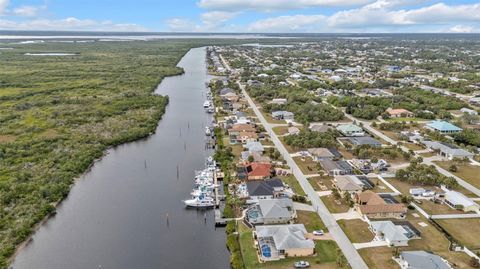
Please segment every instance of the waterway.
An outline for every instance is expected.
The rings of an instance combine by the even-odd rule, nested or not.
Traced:
[[[11,266],[16,269],[82,269],[93,268],[113,269],[208,268],[229,268],[229,254],[225,244],[226,238],[224,229],[214,228],[213,211],[186,210],[181,200],[187,198],[193,186],[194,171],[204,168],[206,157],[212,153],[205,149],[204,127],[212,118],[204,112],[203,105],[205,98],[205,83],[208,79],[205,60],[206,54],[205,48],[194,48],[187,53],[177,65],[185,69],[184,75],[165,78],[156,90],[157,94],[168,95],[170,101],[165,114],[159,123],[155,134],[144,140],[122,145],[111,150],[86,173],[80,179],[72,189],[68,197],[59,207],[56,215],[39,228],[28,245],[20,251]]]

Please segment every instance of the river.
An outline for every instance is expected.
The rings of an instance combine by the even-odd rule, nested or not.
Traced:
[[[156,90],[157,94],[168,95],[170,102],[155,134],[143,140],[125,144],[112,149],[87,172],[81,178],[72,189],[68,197],[57,209],[57,214],[40,227],[30,242],[17,256],[11,266],[16,269],[112,269],[215,268],[229,268],[229,255],[226,245],[225,229],[214,228],[213,211],[207,211],[206,223],[203,211],[186,210],[181,200],[187,198],[193,186],[194,171],[204,169],[205,159],[210,153],[205,148],[204,126],[211,121],[211,117],[205,113],[202,105],[205,99],[205,83],[208,79],[205,58],[206,52],[204,48],[194,48],[187,53],[177,65],[185,69],[184,75],[165,78]],[[177,179],[177,164],[179,168],[179,176]]]

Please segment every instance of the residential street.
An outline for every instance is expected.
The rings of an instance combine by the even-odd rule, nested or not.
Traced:
[[[318,214],[329,230],[329,232],[335,240],[347,259],[353,269],[367,269],[368,267],[359,254],[353,245],[349,240],[343,231],[337,223],[333,215],[328,210],[308,181],[306,176],[301,171],[284,146],[272,129],[270,125],[264,117],[246,91],[243,85],[239,84],[242,92],[263,126],[269,134],[273,143],[291,168],[293,174],[296,178],[312,203],[312,206],[317,209]]]

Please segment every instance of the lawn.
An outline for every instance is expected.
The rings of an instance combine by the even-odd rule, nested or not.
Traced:
[[[459,164],[455,163],[452,161],[446,161],[442,162],[435,162],[435,165],[436,164],[448,171],[449,171],[449,167],[453,164],[455,164],[457,168],[457,172],[451,172],[455,175],[463,179],[478,188],[480,188],[480,166],[476,166],[468,164]]]
[[[386,247],[374,247],[376,248],[371,248],[359,249],[359,253],[363,259],[367,264],[369,269],[397,269],[401,267],[392,259],[394,249]]]
[[[479,240],[480,232],[480,219],[456,219],[440,220],[436,220],[436,222],[456,239],[461,244],[466,246],[472,250],[480,250],[480,238]]]
[[[304,191],[301,187],[297,179],[292,175],[289,175],[285,176],[278,176],[281,180],[293,189],[293,190],[297,195],[306,196],[305,192]]]
[[[344,213],[348,211],[349,210],[349,206],[345,204],[345,202],[341,200],[339,200],[340,204],[337,203],[334,198],[333,195],[327,195],[329,196],[324,196],[320,197],[322,201],[323,201],[325,205],[331,213]]]
[[[357,219],[353,219],[355,220],[340,220],[337,222],[352,243],[364,243],[372,241],[374,237],[373,233],[368,229],[369,225],[365,222],[361,220]]]
[[[440,190],[440,188],[439,187],[431,186],[423,186],[410,184],[406,182],[400,181],[398,179],[392,178],[385,179],[402,193],[406,195],[408,195],[411,188],[415,188],[422,187],[427,189],[436,190]],[[456,191],[460,192],[469,197],[477,197],[476,195],[464,188],[460,186],[454,189]]]
[[[277,261],[268,262],[264,263],[260,263],[258,259],[257,252],[252,234],[252,230],[246,228],[243,224],[239,224],[239,238],[240,246],[244,263],[246,269],[261,268],[281,269],[286,268],[292,268],[295,261],[304,260],[310,262],[311,266],[310,268],[325,269],[330,269],[339,268],[336,264],[338,247],[334,241],[315,241],[315,255],[310,257],[292,257]],[[343,268],[349,268],[347,266]]]
[[[423,150],[424,148],[420,145],[414,143],[406,142],[402,142],[401,146],[402,145],[405,146],[407,149],[415,151]]]
[[[428,200],[421,200],[421,204],[416,204],[419,206],[430,215],[451,214],[465,214],[465,212],[464,211],[452,209],[452,208],[445,204],[438,204]]]
[[[328,176],[317,176],[315,177],[309,177],[308,180],[315,191],[324,191],[329,190],[331,189],[333,184],[332,181],[332,177]],[[321,185],[322,187],[323,185],[325,189],[322,189]]]
[[[320,173],[321,170],[318,163],[314,161],[313,161],[311,157],[293,157],[294,160],[299,167],[302,172],[306,175],[311,174],[316,174]]]
[[[286,126],[279,126],[281,127],[276,127],[272,128],[274,132],[278,135],[283,135],[287,133],[288,133],[288,128],[290,127]]]
[[[321,229],[325,232],[327,232],[327,229],[325,225],[316,212],[302,211],[297,211],[297,223],[303,223],[305,226],[308,232],[312,232],[312,231]]]

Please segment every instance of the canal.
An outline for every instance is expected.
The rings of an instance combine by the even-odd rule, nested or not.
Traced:
[[[11,266],[16,269],[101,269],[205,268],[229,268],[229,255],[226,245],[225,231],[214,227],[213,211],[186,210],[181,200],[188,198],[193,186],[194,171],[204,168],[206,158],[210,153],[205,148],[204,126],[211,121],[211,117],[205,113],[202,105],[205,99],[205,83],[208,79],[205,61],[206,52],[204,48],[194,48],[187,53],[177,65],[185,69],[184,75],[165,78],[155,92],[169,97],[170,102],[155,134],[146,139],[122,145],[108,151],[107,155],[97,162],[89,172],[85,173],[72,189],[67,199],[58,207],[57,214],[40,227],[33,237],[31,242],[22,249]]]

